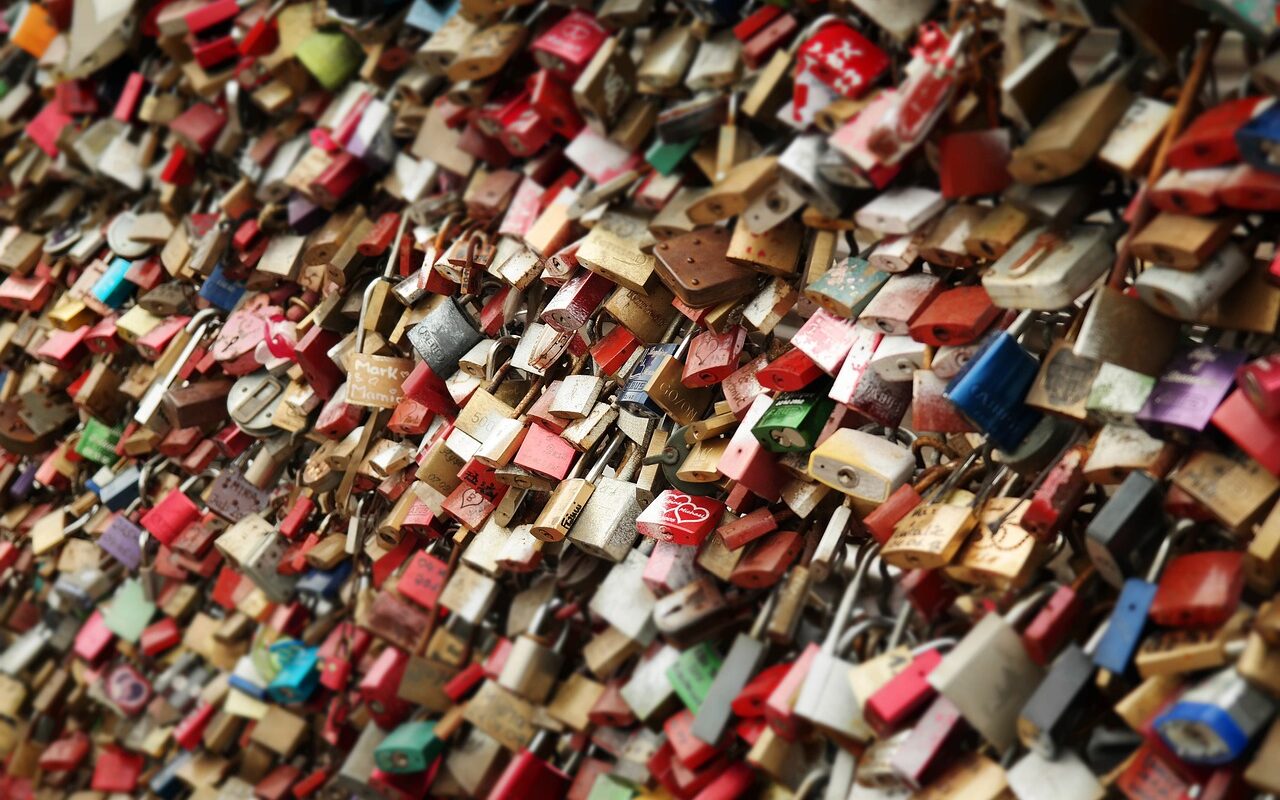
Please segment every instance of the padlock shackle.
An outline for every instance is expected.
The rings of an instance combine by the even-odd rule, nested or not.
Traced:
[[[163,396],[174,382],[189,358],[202,343],[210,328],[216,326],[219,319],[217,309],[209,308],[197,312],[187,323],[184,330],[191,335],[171,367],[162,380],[151,384],[135,412],[133,420],[140,425],[146,426],[158,411]]]
[[[892,630],[895,625],[895,619],[880,614],[859,619],[850,626],[842,635],[836,647],[836,654],[842,654],[846,652],[857,638],[868,631],[877,628]]]
[[[625,440],[625,435],[617,431],[586,474],[587,483],[596,484],[610,460]]]
[[[1175,524],[1174,528],[1161,542],[1146,574],[1146,583],[1155,584],[1158,580],[1172,552],[1173,545],[1179,540],[1199,525],[1196,521],[1188,519],[1181,519]]]
[[[776,607],[778,596],[778,587],[782,584],[778,583],[769,593],[757,614],[749,631],[748,636],[753,639],[760,641],[764,630]]]
[[[891,650],[898,646],[907,630],[907,626],[914,608],[911,603],[904,602],[896,615],[889,639],[886,646],[886,650]]]
[[[389,281],[395,280],[393,277],[396,263],[399,259],[402,242],[406,229],[409,215],[402,212],[393,242],[388,254],[387,262],[383,269],[382,278]],[[365,309],[362,306],[362,317]]]
[[[928,499],[928,502],[945,502],[946,497],[954,490],[961,479],[974,465],[982,453],[978,450],[972,450],[961,463],[950,468],[950,472],[944,480],[934,488]]]
[[[858,552],[855,574],[842,596],[829,631],[822,647],[823,652],[834,655],[841,640],[845,627],[861,589],[871,563],[879,553],[880,547],[878,543],[863,543]]]
[[[1012,627],[1017,627],[1019,623],[1043,601],[1059,589],[1057,582],[1052,582],[1037,587],[1031,593],[1017,601],[1003,616],[1003,620]]]
[[[931,650],[943,651],[953,649],[959,641],[956,637],[941,637],[914,646],[911,651],[912,657],[916,657]]]

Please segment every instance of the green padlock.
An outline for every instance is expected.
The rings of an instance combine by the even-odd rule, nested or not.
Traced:
[[[364,59],[364,52],[356,42],[339,31],[322,31],[315,32],[298,46],[295,55],[297,59],[325,89],[334,90],[342,86],[359,68]]]
[[[635,797],[637,793],[635,789],[618,778],[606,773],[598,776],[592,785],[586,800],[630,800]]]
[[[860,257],[850,256],[846,262],[831,269],[809,284],[804,291],[806,297],[832,313],[847,319],[854,319],[862,312],[879,290],[889,280],[889,274],[872,267],[868,261]]]
[[[710,644],[704,642],[682,652],[676,662],[667,669],[667,677],[677,695],[688,709],[696,715],[720,668],[722,660],[719,654]]]
[[[660,139],[655,140],[646,154],[646,161],[660,174],[665,177],[670,176],[693,150],[700,140],[696,138],[675,142],[665,142]]]
[[[116,452],[116,448],[124,429],[119,426],[108,426],[94,418],[90,417],[85,424],[75,447],[75,452],[82,457],[91,461],[101,464],[111,464],[118,460],[119,456]]]
[[[778,453],[805,452],[813,449],[835,406],[835,402],[827,394],[827,387],[824,381],[820,388],[780,393],[752,429],[753,434],[767,450]]]
[[[444,743],[435,733],[435,721],[410,721],[402,724],[384,738],[374,751],[375,762],[380,770],[395,774],[424,772],[444,749]]]

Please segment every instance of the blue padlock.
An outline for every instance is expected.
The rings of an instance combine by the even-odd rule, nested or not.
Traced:
[[[311,697],[319,682],[318,658],[318,648],[303,648],[285,663],[267,687],[267,693],[273,701],[281,704],[302,703]]]
[[[335,596],[352,571],[352,561],[344,560],[331,570],[325,571],[314,569],[309,570],[301,577],[296,585],[298,591],[305,594],[312,594],[322,598],[331,598]]]
[[[1280,106],[1273,104],[1258,114],[1235,132],[1235,140],[1244,161],[1256,169],[1274,173],[1280,173]]]
[[[231,280],[226,277],[221,262],[205,280],[197,294],[220,310],[228,312],[235,308],[245,291],[245,287],[243,283]]]
[[[944,396],[1000,449],[1010,451],[1017,447],[1041,418],[1041,414],[1023,402],[1039,370],[1038,360],[1020,346],[1016,336],[1031,320],[1030,311],[1023,313],[1009,329],[998,332],[989,338],[946,387]]]
[[[1123,675],[1130,665],[1145,632],[1150,608],[1157,592],[1157,581],[1171,551],[1172,543],[1194,524],[1184,519],[1175,531],[1163,540],[1145,579],[1131,578],[1125,580],[1105,629],[1098,642],[1093,654],[1093,660],[1096,665],[1118,675]]]
[[[1252,686],[1231,665],[1208,677],[1187,692],[1176,702],[1155,719],[1154,728],[1161,738],[1180,759],[1191,764],[1215,766],[1228,763],[1238,758],[1262,728],[1269,724],[1276,709],[1276,702],[1270,695]]]
[[[456,13],[460,4],[459,0],[438,4],[433,3],[428,0],[414,0],[405,21],[406,24],[418,29],[427,33],[434,33],[440,29],[446,21]]]
[[[646,390],[650,382],[663,362],[663,356],[675,356],[679,346],[671,342],[647,347],[618,395],[618,407],[632,414],[648,418],[659,418],[665,413],[656,403]]]
[[[125,280],[125,276],[131,266],[131,262],[121,257],[116,257],[110,263],[107,269],[94,285],[91,292],[94,298],[113,309],[117,309],[130,299],[137,288],[135,284]]]
[[[120,511],[126,508],[140,496],[139,482],[140,472],[136,465],[131,465],[114,476],[101,487],[95,489],[91,482],[88,487],[95,492],[104,506],[113,511]]]
[[[235,667],[229,675],[228,682],[231,687],[260,700],[267,700],[268,683],[258,670],[251,657],[246,655],[238,660]]]
[[[180,750],[176,756],[161,766],[148,782],[147,787],[151,793],[165,800],[174,800],[184,793],[186,785],[179,777],[179,773],[194,757],[193,753]]]

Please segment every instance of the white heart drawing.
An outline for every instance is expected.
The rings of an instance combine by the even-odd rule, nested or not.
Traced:
[[[710,514],[709,510],[693,503],[691,497],[685,494],[672,492],[667,498],[667,506],[664,513],[668,520],[676,524],[686,524],[706,521]]]

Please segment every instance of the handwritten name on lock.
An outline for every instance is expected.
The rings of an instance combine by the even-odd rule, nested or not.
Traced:
[[[402,385],[413,369],[414,363],[412,359],[360,354],[352,359],[347,387],[349,404],[358,406],[391,409],[395,408],[404,397]]]

